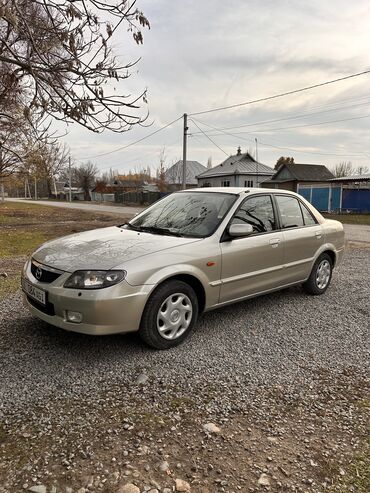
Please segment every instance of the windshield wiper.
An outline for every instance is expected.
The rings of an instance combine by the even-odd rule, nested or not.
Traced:
[[[154,226],[140,226],[140,231],[156,234],[168,235],[173,236],[179,237],[183,237],[184,235],[180,233],[167,228],[163,228]]]
[[[124,226],[135,231],[141,232],[154,233],[152,234],[168,235],[178,237],[184,237],[185,235],[167,228],[163,228],[154,226],[136,226],[130,223],[125,223],[119,226],[120,227],[124,227]]]
[[[129,229],[131,229],[137,231],[141,231],[143,230],[139,227],[133,225],[127,222],[119,225],[117,226],[120,228],[121,228],[125,227]]]

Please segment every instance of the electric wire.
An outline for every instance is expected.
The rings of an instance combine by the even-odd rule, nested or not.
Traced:
[[[216,112],[235,108],[254,104],[283,97],[290,95],[299,93],[320,87],[361,76],[369,74],[370,70],[366,70],[361,72],[349,75],[331,80],[320,83],[315,84],[301,88],[269,96],[247,101],[241,103],[209,109],[192,113],[189,113],[189,116],[194,116]]]
[[[156,134],[169,127],[180,120],[183,117],[178,117],[178,118],[172,121],[156,130],[149,134],[135,141],[129,143],[123,146],[117,148],[111,151],[110,151],[92,156],[76,159],[79,161],[97,158],[97,157],[106,156],[127,148],[137,144],[147,139]]]
[[[193,119],[190,119],[194,124],[202,133],[209,141],[221,151],[227,156],[229,156],[229,154],[225,151],[215,142],[205,133],[202,130]]]
[[[293,126],[283,127],[260,129],[254,129],[251,131],[235,132],[232,134],[236,135],[243,134],[247,134],[252,135],[256,133],[264,133],[277,131],[281,131],[299,128],[318,126],[326,124],[343,122],[355,120],[365,119],[370,117],[370,115],[361,115],[363,116],[353,117],[342,119],[332,120],[307,124],[295,125]],[[216,136],[221,134],[211,134],[211,136]]]
[[[297,153],[317,155],[331,156],[342,157],[355,157],[360,160],[367,159],[356,156],[362,156],[365,154],[363,153],[341,154],[339,153],[329,153],[312,151],[300,150],[296,148],[288,147],[284,146],[280,146],[258,140],[258,144],[266,147],[270,147],[283,150],[287,150],[292,151]],[[230,132],[222,131],[216,127],[211,125],[203,123],[203,124],[211,128],[214,130],[218,130],[227,135],[236,138],[236,139],[245,141],[249,143],[253,143],[255,142],[251,139],[244,138]],[[196,121],[200,124],[202,124],[199,120]],[[194,118],[191,119],[195,123]]]
[[[344,106],[337,108],[333,108],[321,111],[306,113],[302,113],[297,115],[285,117],[269,120],[265,120],[249,123],[226,127],[219,130],[230,130],[242,128],[249,127],[257,125],[262,125],[272,123],[277,123],[283,121],[293,120],[303,118],[303,117],[316,115],[331,112],[340,111],[351,108],[356,108],[362,106],[366,106],[370,105],[370,101],[366,102],[352,105]],[[195,132],[191,134],[194,135],[200,132]],[[369,96],[366,97],[369,98]]]

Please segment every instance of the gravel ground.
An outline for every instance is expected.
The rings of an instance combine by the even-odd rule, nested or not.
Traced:
[[[348,253],[342,265],[334,272],[332,284],[327,293],[320,297],[309,297],[298,287],[258,298],[205,314],[200,321],[194,335],[183,345],[167,352],[157,352],[146,348],[135,334],[96,338],[62,331],[32,317],[22,305],[20,294],[0,303],[1,359],[0,377],[1,383],[1,405],[4,410],[53,395],[61,388],[64,395],[74,395],[80,388],[93,389],[102,381],[131,381],[137,371],[147,368],[154,377],[172,381],[200,379],[215,381],[221,378],[233,376],[242,378],[249,385],[299,382],[304,378],[310,378],[310,369],[317,368],[338,371],[350,366],[357,368],[359,373],[366,372],[369,359],[370,263],[368,250],[354,249]]]
[[[307,491],[325,492],[339,474],[340,483],[346,482],[348,455],[357,453],[367,418],[358,409],[358,403],[365,402],[369,366],[370,274],[370,249],[349,248],[343,264],[334,273],[331,287],[323,297],[309,297],[299,288],[292,288],[205,314],[191,338],[180,347],[162,353],[145,348],[135,334],[95,338],[61,331],[31,317],[23,306],[19,294],[0,302],[0,415],[2,419],[0,477],[7,478],[0,493],[54,485],[56,491],[99,491],[124,493],[185,491],[200,492]],[[207,432],[203,427],[209,421],[218,428]],[[360,491],[352,488],[337,491]]]

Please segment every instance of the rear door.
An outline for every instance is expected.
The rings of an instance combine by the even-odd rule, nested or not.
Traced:
[[[254,233],[247,237],[230,239],[227,235],[227,229],[221,241],[222,263],[220,302],[225,302],[241,298],[281,286],[283,276],[284,246],[283,241],[284,233],[278,230],[278,225],[273,201],[270,194],[255,194],[245,199],[232,218],[229,224],[245,223],[253,225]]]
[[[324,236],[321,225],[316,220],[301,200],[291,195],[276,194],[275,199],[280,218],[281,228],[283,232],[284,242],[284,262],[285,266],[284,273],[284,284],[306,280],[309,276],[316,253],[324,240]]]

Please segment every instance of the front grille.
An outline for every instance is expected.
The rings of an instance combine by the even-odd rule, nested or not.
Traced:
[[[46,306],[39,303],[35,300],[29,296],[27,294],[27,299],[30,304],[40,311],[48,315],[53,316],[55,315],[54,305],[50,302],[46,302]]]
[[[50,283],[54,281],[59,277],[60,277],[61,273],[53,270],[50,270],[46,267],[33,261],[31,263],[31,272],[34,277],[40,282],[45,283]]]

